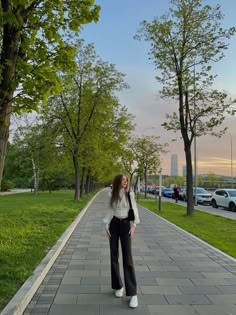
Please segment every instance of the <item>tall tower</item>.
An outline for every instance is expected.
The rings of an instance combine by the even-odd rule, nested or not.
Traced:
[[[178,176],[178,158],[177,154],[172,154],[171,157],[171,176]]]
[[[186,177],[186,165],[183,165],[182,168],[182,176],[185,177]]]

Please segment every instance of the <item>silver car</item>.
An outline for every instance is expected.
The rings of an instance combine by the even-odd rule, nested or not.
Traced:
[[[218,208],[218,206],[220,206],[228,209],[231,211],[236,211],[236,189],[219,189],[215,191],[212,196],[212,205],[214,208]]]
[[[212,196],[206,189],[199,187],[196,188],[197,196],[197,203],[199,204],[206,205],[210,205],[212,201]],[[187,194],[186,190],[184,190],[183,195],[183,200],[187,201]],[[195,200],[195,189],[193,186],[193,197]]]

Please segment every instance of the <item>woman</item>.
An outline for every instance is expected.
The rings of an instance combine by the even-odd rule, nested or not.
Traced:
[[[131,239],[134,235],[136,224],[140,223],[136,202],[134,197],[134,193],[129,193],[129,188],[129,182],[128,177],[122,174],[118,174],[114,179],[112,187],[112,191],[110,194],[109,211],[104,221],[106,224],[106,231],[110,241],[111,272],[112,288],[115,289],[115,297],[122,297],[124,291],[119,269],[119,239],[121,244],[123,259],[124,279],[125,283],[126,295],[131,297],[129,305],[132,309],[138,307],[137,288],[136,279],[132,256],[131,243]],[[130,196],[132,207],[134,211],[135,217],[134,221],[130,222],[128,219],[128,212],[130,207],[129,203],[128,192]]]

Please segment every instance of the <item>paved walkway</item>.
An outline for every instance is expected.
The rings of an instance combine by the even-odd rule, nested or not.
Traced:
[[[2,192],[0,192],[0,196],[3,195],[10,195],[20,193],[31,192],[31,189],[11,189],[10,191]]]
[[[220,252],[188,234],[143,208],[140,208],[140,216],[141,222],[137,227],[135,236],[133,240],[133,253],[135,262],[138,287],[139,307],[133,310],[128,307],[129,298],[125,297],[121,299],[114,297],[113,292],[110,287],[110,263],[108,241],[102,221],[105,213],[107,191],[102,191],[91,205],[82,219],[28,306],[23,315],[119,315],[132,313],[138,315],[207,315],[211,314],[218,315],[236,315],[236,260],[231,259]]]

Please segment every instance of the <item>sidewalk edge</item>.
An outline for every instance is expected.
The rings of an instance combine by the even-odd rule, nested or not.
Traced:
[[[28,278],[1,312],[0,315],[22,315],[27,306],[41,284],[43,280],[52,266],[77,226],[89,207],[96,197],[100,194],[101,190],[93,197],[78,215],[76,219],[72,223],[61,236],[56,243],[47,254],[33,272],[32,276]]]

